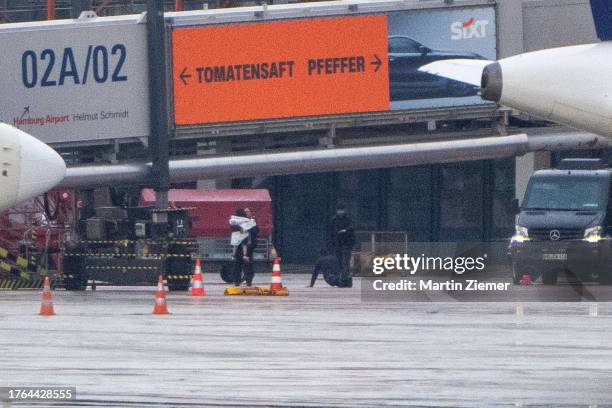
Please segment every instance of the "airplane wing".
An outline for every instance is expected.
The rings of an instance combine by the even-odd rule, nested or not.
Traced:
[[[432,62],[419,68],[420,71],[444,77],[476,86],[481,86],[481,80],[483,69],[493,62],[486,60],[464,59],[450,59]]]

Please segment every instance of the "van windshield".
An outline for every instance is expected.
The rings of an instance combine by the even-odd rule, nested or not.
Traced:
[[[599,210],[605,207],[607,200],[607,179],[568,178],[556,177],[554,178],[536,178],[532,179],[522,207],[525,210]]]

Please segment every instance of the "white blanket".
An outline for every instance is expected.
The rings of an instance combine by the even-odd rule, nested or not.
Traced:
[[[244,217],[240,217],[234,215],[229,218],[229,224],[232,226],[239,226],[244,232],[239,231],[235,231],[231,233],[230,242],[232,246],[237,246],[241,244],[249,235],[248,231],[256,225],[255,220]]]

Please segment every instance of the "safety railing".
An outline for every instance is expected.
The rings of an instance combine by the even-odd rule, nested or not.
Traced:
[[[408,250],[408,233],[401,231],[355,231],[356,240],[355,251],[367,252],[373,255],[383,255],[399,253],[406,253]]]

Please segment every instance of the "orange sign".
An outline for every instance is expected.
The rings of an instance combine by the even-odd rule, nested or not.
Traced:
[[[289,117],[389,110],[389,94],[387,44],[387,17],[382,15],[362,16],[210,26],[173,29],[172,37],[175,124],[186,125]]]

